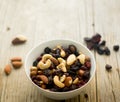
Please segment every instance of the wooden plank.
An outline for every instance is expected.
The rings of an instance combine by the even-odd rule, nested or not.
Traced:
[[[119,23],[119,18],[120,16],[118,12],[120,9],[118,5],[120,4],[120,1],[116,0],[117,1],[108,0],[110,1],[104,0],[99,1],[95,0],[95,9],[94,7],[95,15],[95,31],[100,33],[101,35],[102,33],[103,40],[104,38],[107,42],[107,46],[110,48],[111,52],[111,55],[107,57],[108,56],[100,56],[97,54],[96,53],[97,67],[97,86],[98,98],[98,102],[119,102],[120,100],[120,98],[118,98],[120,90],[120,81],[119,72],[115,71],[118,69],[119,71],[118,58],[119,56],[118,52],[116,57],[116,53],[113,50],[113,45],[117,43],[119,43],[120,37],[118,35],[119,31],[118,27],[120,26]],[[112,65],[113,67],[111,72],[107,72],[105,69],[105,66],[107,63]]]
[[[83,39],[85,39],[83,38],[87,36],[90,37],[94,34],[93,22],[94,24],[93,17],[94,19],[93,15],[94,16],[93,8],[94,4],[93,6],[93,1],[91,0],[82,0],[84,1],[79,1],[79,9],[78,7],[79,14],[78,12],[79,16],[78,14],[79,19],[78,17],[79,21],[78,19],[79,23],[79,32],[80,38],[79,36],[80,40],[81,43],[81,40],[83,44],[84,43]],[[78,100],[81,102],[96,102],[96,84],[95,77],[94,77],[90,84],[85,88],[80,95],[80,99]],[[86,94],[88,94],[88,98],[87,99],[83,96]]]

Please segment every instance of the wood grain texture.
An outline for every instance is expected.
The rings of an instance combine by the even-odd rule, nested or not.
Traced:
[[[120,52],[115,53],[113,50],[113,44],[119,44],[120,38],[119,34],[120,22],[119,17],[120,19],[120,1],[118,0],[60,0],[0,0],[0,48],[1,46],[0,55],[0,102],[120,102],[120,59]],[[84,36],[91,36],[97,32],[101,34],[103,39],[107,41],[107,45],[111,50],[111,56],[99,56],[96,52],[92,51],[96,59],[97,68],[95,76],[91,82],[79,95],[74,98],[70,99],[57,101],[55,100],[49,99],[42,95],[28,80],[25,74],[24,64],[21,69],[16,70],[12,68],[12,73],[8,76],[5,75],[4,70],[4,66],[10,62],[10,58],[18,55],[22,57],[24,62],[26,55],[31,48],[35,46],[39,43],[47,40],[59,38],[63,38],[75,40],[85,44],[83,40]],[[18,46],[13,46],[10,41],[18,34],[25,35],[28,39],[26,44]],[[107,72],[105,69],[105,64],[112,64],[113,67],[111,72]],[[88,98],[84,98],[84,94],[88,93]],[[6,30],[9,26],[10,30]]]

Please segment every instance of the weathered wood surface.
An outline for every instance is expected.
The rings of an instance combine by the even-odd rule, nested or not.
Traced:
[[[111,50],[111,56],[107,57],[105,56],[101,56],[94,52],[93,53],[96,59],[97,69],[95,76],[90,84],[86,88],[86,89],[81,92],[80,95],[68,100],[63,100],[66,102],[120,102],[120,52],[115,53],[112,49],[114,44],[120,44],[120,28],[120,0],[0,0],[0,48],[1,46],[0,53],[0,102],[58,102],[55,100],[49,99],[41,95],[37,89],[28,81],[24,69],[24,65],[21,69],[15,70],[13,69],[11,74],[7,77],[4,73],[4,66],[10,62],[10,58],[17,55],[22,56],[24,62],[26,55],[31,48],[36,45],[40,42],[52,39],[60,38],[64,38],[71,39],[78,41],[84,44],[83,38],[86,36],[91,36],[97,32],[101,34],[103,39],[107,41],[107,45]],[[15,46],[11,45],[11,40],[18,34],[25,35],[28,39],[27,43],[23,45],[19,46]],[[113,67],[111,72],[107,72],[105,69],[105,64],[112,64]],[[86,92],[88,95],[88,99],[85,98],[84,95]],[[6,28],[10,27],[9,32]]]

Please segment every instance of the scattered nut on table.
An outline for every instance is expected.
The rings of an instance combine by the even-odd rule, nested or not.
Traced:
[[[12,69],[10,65],[11,64],[9,64],[5,66],[4,71],[6,74],[7,75],[9,75],[11,73]]]
[[[18,57],[15,57],[11,58],[11,62],[13,66],[15,69],[19,68],[23,65],[22,58],[17,56]]]
[[[14,45],[17,45],[25,43],[27,40],[28,39],[24,36],[22,35],[17,35],[12,41],[13,46]]]
[[[11,57],[11,62],[16,61],[22,61],[22,58],[20,57],[13,57],[12,59]]]

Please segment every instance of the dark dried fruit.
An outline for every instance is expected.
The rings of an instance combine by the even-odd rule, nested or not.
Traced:
[[[68,73],[71,75],[76,75],[76,73],[74,71],[68,70]]]
[[[88,98],[88,94],[86,92],[84,95],[85,98]]]
[[[39,62],[42,58],[42,56],[39,56],[36,60]]]
[[[49,68],[50,69],[54,69],[55,68],[55,64],[54,66],[53,62]]]
[[[78,66],[71,66],[70,69],[72,71],[76,71],[80,69],[80,67]]]
[[[50,91],[56,92],[60,91],[59,90],[55,88],[51,88]]]
[[[45,53],[44,52],[40,54],[41,58]]]
[[[69,73],[65,72],[64,75],[69,76]]]
[[[8,28],[5,30],[9,31],[10,29],[10,27],[6,27]]]
[[[36,80],[36,75],[32,76],[30,76],[32,80]]]
[[[76,60],[74,63],[75,66],[77,66],[81,67],[82,65],[79,60]]]
[[[79,87],[76,85],[72,84],[70,87],[71,90],[77,89]]]
[[[65,87],[61,90],[64,92],[69,91],[71,89],[69,87]]]
[[[104,40],[98,45],[103,46],[105,46],[106,45],[106,41]]]
[[[48,79],[48,83],[49,85],[53,84],[53,80],[52,76],[49,76]]]
[[[60,56],[60,54],[56,54],[52,53],[51,55],[56,58],[59,58]]]
[[[37,66],[38,62],[36,59],[33,63],[33,66]]]
[[[105,70],[109,70],[108,71],[112,69],[112,66],[108,64],[106,64],[105,68],[107,69]]]
[[[110,51],[108,47],[105,47],[104,51],[105,55],[110,55]]]
[[[87,71],[83,74],[83,78],[85,79],[89,79],[90,77],[90,73],[91,72]]]
[[[58,47],[55,51],[56,54],[60,55],[60,51],[61,51]]]
[[[87,43],[87,48],[91,50],[93,49],[95,44],[92,42],[87,42],[86,45]]]
[[[91,68],[91,62],[87,61],[86,63],[85,61],[85,65],[87,68]]]
[[[31,80],[36,84],[38,84],[38,80],[34,79],[36,80]]]
[[[81,69],[83,70],[87,70],[89,69],[85,66],[81,66],[80,70]]]
[[[62,75],[63,73],[64,72],[60,69],[56,69],[53,74],[56,75]]]
[[[104,53],[104,51],[100,46],[97,50],[98,54],[103,55]]]
[[[99,44],[94,44],[93,48],[95,49],[93,50],[99,50],[100,46]]]
[[[44,50],[45,53],[49,54],[51,51],[52,50],[48,47],[47,46]]]
[[[76,55],[74,56],[79,56],[79,52],[76,51],[74,54]]]
[[[113,48],[113,50],[117,52],[119,49],[119,45],[114,45]]]
[[[91,40],[93,43],[97,43],[98,44],[101,40],[101,35],[97,33],[96,35],[95,33],[94,37],[93,35]]]
[[[73,45],[69,45],[68,49],[69,49],[71,53],[75,53],[77,50],[77,48]]]
[[[87,37],[85,37],[84,40],[86,42],[91,42],[91,38]]]
[[[53,73],[52,72],[50,69],[45,69],[44,71],[43,69],[43,74],[47,76],[49,76]]]

